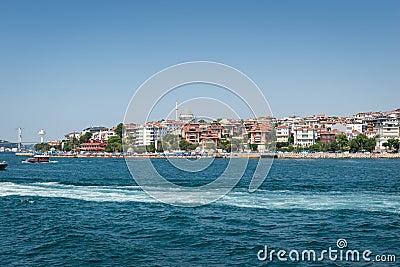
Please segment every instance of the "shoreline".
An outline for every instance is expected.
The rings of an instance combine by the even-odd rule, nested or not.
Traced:
[[[139,159],[144,158],[158,159],[179,158],[190,159],[213,158],[251,158],[255,159],[264,158],[289,159],[358,159],[400,159],[400,153],[345,153],[329,153],[325,152],[311,153],[295,153],[292,152],[288,153],[264,154],[257,153],[227,155],[219,156],[177,156],[169,155],[169,156],[157,154],[135,155],[119,155],[105,154],[83,155],[78,154],[76,155],[72,154],[62,155],[47,155],[51,158],[105,158],[116,159],[135,158]],[[27,157],[31,157],[35,154],[31,153],[15,153],[15,156]]]

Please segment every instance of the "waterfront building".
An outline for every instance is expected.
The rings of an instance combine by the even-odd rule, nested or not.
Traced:
[[[325,131],[327,132],[322,132],[320,135],[320,140],[321,144],[328,144],[334,141],[335,141],[337,134],[333,131]]]
[[[244,131],[243,127],[244,128],[243,124],[241,120],[229,119],[222,119],[220,122],[221,126],[223,127],[223,131],[222,135],[225,137],[233,138],[234,137],[242,137]]]
[[[161,122],[161,126],[165,128],[166,134],[180,135],[183,127],[184,127],[185,123],[185,122],[174,120],[165,120]]]
[[[53,141],[47,142],[48,145],[52,147],[56,147],[61,145],[61,141],[57,140]]]
[[[367,129],[367,125],[363,123],[359,123],[353,122],[355,123],[350,123],[346,125],[346,133],[349,137],[350,136],[356,132],[361,133],[365,132]]]
[[[400,109],[395,109],[397,110],[393,110],[385,112],[384,114],[389,117],[392,118],[400,119]]]
[[[88,140],[90,141],[81,144],[79,150],[82,152],[104,152],[106,147],[107,143],[102,141],[96,140]]]
[[[199,143],[200,141],[201,130],[200,129],[200,123],[199,123],[194,122],[186,124],[182,129],[182,133],[181,131],[182,138],[183,138],[188,142],[193,144],[195,143]]]
[[[309,146],[315,144],[316,140],[316,129],[311,127],[299,127],[301,128],[296,128],[294,132],[294,145],[299,146]]]
[[[101,131],[102,130],[95,132],[92,133],[92,138],[90,139],[95,140],[103,141],[107,142],[109,138],[116,135],[115,131],[111,130]]]
[[[213,122],[214,123],[203,123],[193,122],[185,125],[182,129],[182,134],[181,132],[182,137],[188,142],[193,144],[198,143],[211,142],[217,145],[223,136],[224,128],[221,124]]]
[[[130,135],[133,145],[138,146],[146,146],[154,144],[162,138],[166,133],[166,128],[162,126],[160,122],[148,122],[150,123],[136,125],[134,128],[129,130]]]
[[[79,132],[71,132],[69,133],[68,133],[64,135],[67,140],[72,141],[75,137],[75,139],[79,139],[81,135],[81,133]]]
[[[349,140],[351,140],[358,136],[358,135],[362,134],[362,133],[356,130],[352,130],[352,132],[350,133],[346,133],[347,136]]]
[[[389,139],[390,138],[398,138],[400,135],[400,127],[398,119],[394,118],[393,118],[383,121],[382,126],[382,137],[385,138]]]
[[[272,127],[270,123],[266,122],[259,122],[255,124],[254,124],[250,130],[249,129],[250,139],[250,144],[254,144],[258,146],[258,150],[262,152],[266,149],[266,144],[271,141],[270,136],[272,131]]]
[[[291,126],[281,125],[276,127],[276,134],[277,142],[288,142],[291,134]]]
[[[92,134],[97,132],[104,131],[108,131],[109,129],[105,127],[101,126],[96,126],[94,127],[89,127],[83,130],[82,129],[81,135],[83,135],[88,132],[92,133]]]

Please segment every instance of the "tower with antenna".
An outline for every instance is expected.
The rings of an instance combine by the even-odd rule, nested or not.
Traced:
[[[45,133],[44,129],[41,129],[38,133],[40,136],[40,143],[44,143],[44,136],[46,135],[46,131]]]

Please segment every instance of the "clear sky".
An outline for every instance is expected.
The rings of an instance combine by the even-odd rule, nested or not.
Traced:
[[[134,92],[148,77],[169,66],[187,61],[204,60],[220,62],[239,69],[255,81],[264,93],[275,116],[324,114],[341,115],[350,115],[360,111],[400,109],[400,1],[335,0],[329,1],[122,1],[75,0],[60,1],[3,1],[0,5],[0,139],[16,141],[16,127],[23,127],[23,141],[39,142],[37,132],[43,127],[47,132],[46,140],[61,139],[66,132],[80,130],[89,126],[101,125],[111,127],[122,121],[127,106]]]

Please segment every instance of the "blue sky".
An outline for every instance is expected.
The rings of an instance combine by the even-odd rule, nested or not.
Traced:
[[[24,141],[39,141],[37,131],[44,127],[48,134],[46,139],[61,139],[64,133],[96,125],[112,126],[123,120],[126,108],[136,89],[151,75],[171,65],[194,60],[206,60],[220,62],[239,69],[256,82],[265,95],[275,116],[325,114],[340,115],[350,115],[360,111],[399,109],[400,59],[400,1],[195,1],[0,1],[0,139],[16,141],[16,127],[24,127]]]

